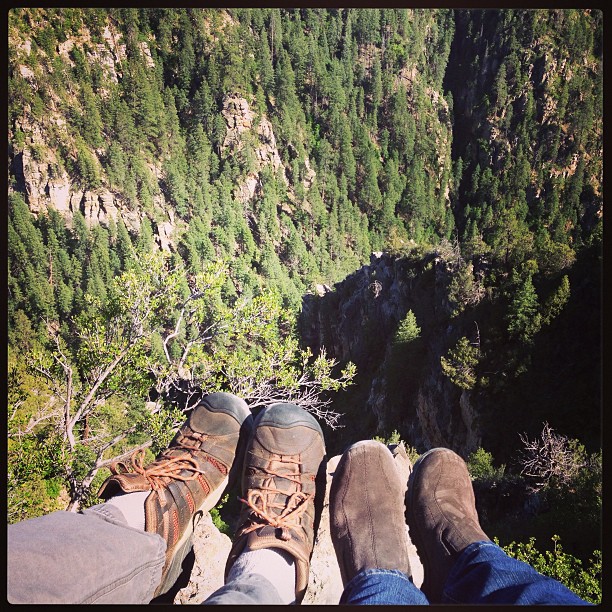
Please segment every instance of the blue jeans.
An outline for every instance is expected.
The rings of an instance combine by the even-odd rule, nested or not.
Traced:
[[[449,574],[442,594],[442,603],[453,604],[523,604],[590,605],[557,581],[540,574],[529,565],[508,556],[500,547],[489,541],[472,543],[460,555]],[[397,570],[370,569],[360,572],[346,585],[340,603],[345,604],[391,604],[424,605],[429,603],[425,596],[406,575]]]

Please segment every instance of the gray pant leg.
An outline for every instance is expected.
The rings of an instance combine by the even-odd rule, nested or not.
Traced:
[[[262,575],[254,573],[249,573],[240,576],[240,578],[229,582],[209,596],[201,605],[237,604],[281,604],[283,603],[277,590],[273,584]]]
[[[9,603],[65,603],[69,604],[92,603],[149,603],[160,581],[165,558],[166,542],[158,535],[128,527],[120,510],[109,504],[102,504],[85,510],[82,514],[61,511],[8,526],[8,568],[7,594]]]

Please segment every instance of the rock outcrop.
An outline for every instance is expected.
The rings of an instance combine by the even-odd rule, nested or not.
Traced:
[[[261,189],[260,173],[263,168],[268,167],[279,174],[287,186],[289,198],[293,199],[294,195],[292,185],[287,176],[277,145],[272,125],[266,115],[256,116],[246,99],[236,94],[230,94],[224,98],[222,113],[226,123],[226,132],[222,147],[224,155],[235,155],[248,150],[245,156],[251,156],[246,162],[249,168],[242,180],[235,189],[235,197],[244,204],[255,197]],[[309,190],[313,183],[316,175],[307,156],[304,160],[305,170],[302,182],[304,189]],[[293,212],[288,210],[289,215]]]
[[[350,361],[356,363],[360,386],[368,389],[365,404],[354,417],[361,418],[367,413],[375,416],[377,424],[376,433],[387,431],[397,427],[401,419],[407,442],[421,450],[441,446],[449,447],[465,457],[479,446],[481,438],[476,419],[476,412],[470,394],[453,385],[442,372],[440,359],[465,331],[458,319],[452,319],[447,287],[449,274],[446,262],[439,254],[433,253],[421,259],[396,258],[382,253],[373,253],[369,263],[336,285],[332,290],[305,295],[300,320],[300,332],[305,343],[316,354],[324,346],[328,355],[343,363]],[[394,334],[408,310],[412,310],[421,329],[418,358],[420,366],[419,376],[406,381],[406,392],[399,393],[389,388],[389,371],[396,357],[393,345]]]
[[[231,539],[226,535],[222,534],[214,524],[209,513],[205,513],[195,526],[194,530],[193,541],[195,560],[188,585],[180,590],[175,597],[174,604],[200,604],[215,591],[224,584],[224,574],[225,566],[231,547]]]
[[[249,146],[253,157],[250,170],[235,190],[235,195],[241,202],[245,202],[253,198],[260,187],[259,172],[266,166],[270,166],[275,172],[282,167],[282,161],[276,145],[276,141],[272,126],[268,119],[264,116],[259,117],[258,122],[246,99],[236,94],[231,94],[226,97],[223,104],[222,114],[226,122],[226,133],[223,144],[223,150],[225,154],[234,155],[244,150],[251,135]],[[287,179],[283,168],[281,175],[288,185]]]

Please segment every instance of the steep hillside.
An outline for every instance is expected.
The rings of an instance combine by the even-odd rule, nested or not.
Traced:
[[[466,458],[480,446],[490,450],[499,462],[515,461],[522,446],[519,434],[536,436],[545,421],[562,434],[581,440],[592,453],[600,447],[602,363],[597,347],[600,335],[600,250],[593,248],[582,253],[568,276],[572,294],[557,317],[539,330],[528,344],[507,332],[504,298],[485,291],[481,279],[485,266],[470,269],[448,243],[422,259],[373,254],[371,262],[325,292],[305,296],[300,319],[301,339],[315,351],[325,346],[329,355],[343,363],[354,362],[357,366],[357,383],[334,401],[338,410],[347,415],[343,429],[326,432],[331,447],[336,453],[357,437],[388,436],[395,430],[420,452],[436,446],[451,447]],[[456,354],[453,370],[445,370],[442,361],[457,349],[459,339],[467,338],[474,354],[464,349]],[[453,282],[461,274],[470,286],[459,298]],[[418,332],[411,336],[405,333],[411,312]],[[546,313],[544,303],[536,309]],[[551,290],[544,285],[538,291]]]
[[[152,9],[85,10],[15,9],[9,15],[10,64],[9,153],[11,192],[21,195],[36,216],[55,209],[72,228],[74,215],[82,215],[89,228],[101,223],[101,235],[113,245],[115,226],[124,224],[133,239],[143,225],[162,249],[180,253],[194,271],[210,256],[228,258],[241,290],[252,293],[261,283],[276,282],[289,304],[299,305],[300,296],[312,282],[336,282],[366,261],[371,251],[453,231],[449,200],[451,131],[449,109],[441,85],[454,27],[449,11],[286,10]],[[36,315],[26,303],[17,303],[29,316]],[[423,49],[437,49],[431,58]]]
[[[456,27],[444,81],[453,98],[453,171],[457,188],[451,199],[461,240],[453,246],[441,244],[423,259],[378,258],[324,294],[306,296],[302,313],[303,339],[313,347],[325,345],[332,356],[358,364],[358,385],[342,400],[342,409],[359,420],[348,422],[349,431],[337,434],[338,443],[352,438],[359,429],[388,436],[395,428],[418,449],[447,444],[466,456],[481,444],[500,461],[511,461],[520,447],[519,433],[537,434],[545,421],[596,450],[601,443],[600,418],[601,353],[597,350],[600,327],[602,183],[602,115],[601,13],[594,11],[473,11],[455,11]],[[410,310],[421,334],[406,346],[393,337]]]
[[[454,209],[463,245],[472,253],[485,253],[500,257],[507,251],[516,251],[523,257],[536,255],[538,259],[554,245],[555,251],[565,255],[588,241],[603,214],[603,135],[602,12],[595,10],[559,10],[461,11],[456,12],[457,35],[454,40],[445,84],[453,94],[455,119],[454,126],[453,157],[462,169],[462,179]]]

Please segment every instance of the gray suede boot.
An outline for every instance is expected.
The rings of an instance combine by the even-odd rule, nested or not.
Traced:
[[[466,463],[461,457],[449,449],[443,448],[435,448],[422,455],[415,464],[409,482],[407,497],[407,516],[411,539],[414,543],[424,567],[424,580],[421,589],[432,604],[440,602],[447,577],[457,557],[470,543],[490,540],[480,527],[476,509],[474,492]]]
[[[408,556],[408,544],[405,520],[404,496],[406,484],[401,477],[390,450],[382,443],[370,440],[356,443],[347,449],[342,456],[335,471],[330,491],[330,530],[344,586],[363,569],[398,569],[410,578],[411,572]]]

